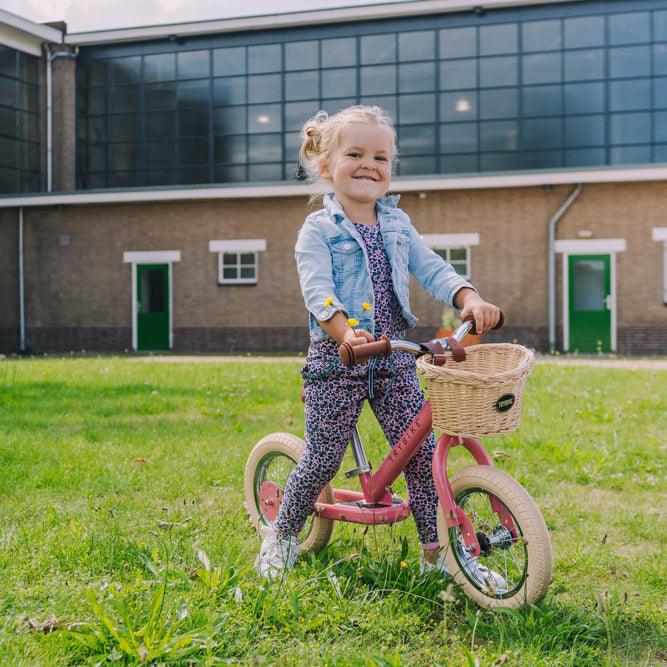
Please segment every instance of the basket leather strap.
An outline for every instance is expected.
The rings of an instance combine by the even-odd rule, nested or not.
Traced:
[[[464,348],[458,340],[452,336],[446,338],[446,340],[452,353],[453,361],[460,362],[465,361],[466,357],[466,353]]]
[[[440,341],[436,339],[428,342],[426,346],[430,353],[431,353],[433,365],[438,366],[443,366],[446,362],[445,350]]]

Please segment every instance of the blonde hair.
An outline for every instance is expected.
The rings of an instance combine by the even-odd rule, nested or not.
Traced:
[[[309,180],[321,189],[324,184],[324,180],[319,173],[318,162],[323,158],[329,160],[338,146],[341,133],[352,124],[359,123],[367,123],[386,127],[389,131],[391,139],[391,161],[393,166],[397,161],[396,134],[393,123],[388,113],[378,106],[355,105],[343,109],[330,116],[324,111],[320,111],[305,123],[301,132],[302,143],[299,154],[299,162],[304,169]],[[311,199],[317,199],[316,193]]]

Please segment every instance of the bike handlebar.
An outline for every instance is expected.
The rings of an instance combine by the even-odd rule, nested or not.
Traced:
[[[384,335],[377,341],[354,346],[347,342],[342,343],[339,347],[339,355],[344,365],[349,366],[353,366],[364,362],[371,357],[376,356],[390,356],[392,349],[392,342]]]
[[[391,340],[384,335],[377,341],[353,346],[348,342],[342,343],[339,347],[339,355],[343,364],[349,367],[360,364],[375,356],[389,356],[393,350],[402,350],[410,352],[417,357],[429,353],[439,356],[442,360],[440,366],[444,361],[444,352],[450,351],[454,360],[458,362],[465,360],[466,354],[461,342],[468,333],[477,334],[474,319],[470,316],[461,324],[451,336],[439,339],[434,339],[425,344],[415,343],[402,340]],[[505,321],[504,314],[501,310],[499,322],[494,326],[493,330],[501,328]]]

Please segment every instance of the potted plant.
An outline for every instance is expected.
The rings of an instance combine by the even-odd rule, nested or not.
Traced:
[[[452,335],[461,323],[461,322],[456,311],[450,308],[446,307],[443,311],[441,322],[441,327],[436,330],[436,338],[442,338]],[[462,343],[464,347],[479,344],[480,342],[480,335],[467,334],[463,340]]]

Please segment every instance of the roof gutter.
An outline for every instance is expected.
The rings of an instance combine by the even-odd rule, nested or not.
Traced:
[[[63,32],[59,29],[40,23],[36,23],[6,10],[0,8],[0,24],[7,25],[26,36],[30,36],[42,41],[61,43],[63,39]]]
[[[171,201],[189,201],[235,199],[278,198],[311,195],[314,191],[312,186],[304,182],[294,183],[274,182],[248,185],[211,185],[176,187],[158,186],[150,188],[135,188],[68,191],[63,192],[8,195],[0,197],[0,208],[35,207],[63,205],[121,204],[126,203],[165,203]],[[667,181],[667,165],[647,165],[642,167],[551,171],[515,172],[447,177],[436,175],[424,177],[400,177],[392,180],[391,193],[397,193],[527,187],[541,187],[547,185],[570,185],[578,183],[609,183],[654,182]]]
[[[390,18],[396,18],[443,13],[471,11],[482,13],[489,10],[543,4],[554,4],[556,0],[491,0],[472,2],[468,0],[408,0],[403,2],[373,4],[362,6],[343,6],[327,9],[318,9],[262,15],[155,25],[68,33],[64,38],[65,43],[83,46],[162,39],[176,36],[182,37],[221,33],[294,27],[328,23],[338,23]],[[558,0],[562,2],[576,2],[582,0]]]

